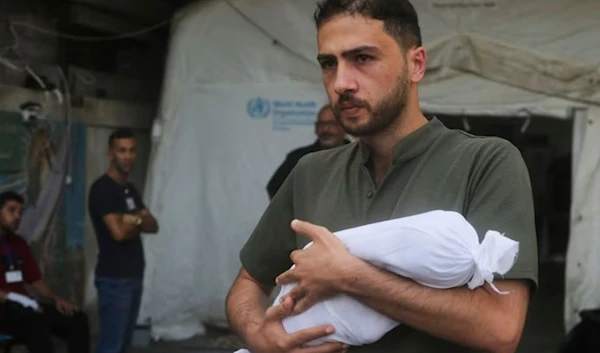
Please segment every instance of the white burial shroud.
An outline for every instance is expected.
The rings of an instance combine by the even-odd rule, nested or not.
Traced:
[[[476,229],[458,212],[436,210],[416,215],[366,225],[341,231],[334,233],[346,246],[350,253],[378,267],[413,280],[425,286],[442,289],[466,286],[472,290],[488,282],[499,294],[507,294],[497,290],[493,284],[494,274],[505,275],[512,267],[518,253],[519,243],[494,230],[488,231],[480,244]],[[308,343],[314,345],[329,342],[342,342],[355,347],[375,342],[400,323],[376,311],[347,295],[341,294],[318,303],[302,314],[288,317],[283,320],[283,325],[288,333],[315,326],[328,325],[335,327],[335,334]],[[279,300],[296,285],[291,284],[283,286],[273,305],[279,304]],[[246,349],[241,349],[235,353],[249,353]],[[305,248],[313,244],[309,243]]]

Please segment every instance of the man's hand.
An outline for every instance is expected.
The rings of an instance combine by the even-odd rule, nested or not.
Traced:
[[[75,305],[64,300],[60,298],[56,298],[55,300],[55,304],[57,311],[66,316],[73,316],[75,313],[79,311],[79,308]]]
[[[157,233],[159,229],[159,226],[157,221],[153,215],[152,215],[148,209],[145,208],[140,211],[135,214],[135,215],[141,219],[141,223],[140,225],[142,232],[147,233]]]
[[[291,297],[296,304],[293,311],[294,315],[304,312],[317,302],[326,299],[339,292],[338,282],[344,270],[345,264],[356,258],[348,252],[342,241],[325,228],[301,221],[293,220],[291,227],[297,233],[309,238],[314,242],[311,246],[303,250],[296,250],[291,253],[291,259],[296,266],[277,277],[276,281],[278,285],[298,283],[284,298]]]
[[[270,307],[267,311],[263,321],[248,334],[248,344],[251,352],[256,353],[346,353],[348,347],[340,343],[329,343],[317,346],[303,347],[310,341],[330,335],[334,332],[333,327],[329,326],[313,327],[289,334],[285,330],[282,324],[282,320],[291,314],[294,304],[293,300],[287,296],[279,305]]]

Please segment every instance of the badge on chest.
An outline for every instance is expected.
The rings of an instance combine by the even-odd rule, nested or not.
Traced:
[[[5,280],[7,284],[15,283],[19,283],[23,281],[23,276],[21,271],[19,270],[10,270],[5,272]]]
[[[131,197],[127,197],[126,200],[126,204],[129,211],[132,211],[136,209],[136,205],[135,200]]]
[[[129,189],[128,187],[126,190],[125,188],[125,196],[126,206],[128,211],[132,211],[136,210],[137,206],[132,194]]]

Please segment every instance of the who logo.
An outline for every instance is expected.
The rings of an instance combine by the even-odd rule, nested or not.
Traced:
[[[254,119],[263,119],[267,117],[270,113],[271,109],[271,104],[269,100],[261,97],[257,97],[249,100],[247,104],[247,112],[250,117]]]

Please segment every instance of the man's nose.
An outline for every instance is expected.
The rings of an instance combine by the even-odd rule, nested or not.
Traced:
[[[331,125],[327,124],[323,126],[321,130],[322,133],[330,133],[331,131]]]
[[[336,75],[334,83],[334,91],[339,95],[349,92],[356,92],[358,88],[353,68],[349,65],[342,62],[337,65]]]

